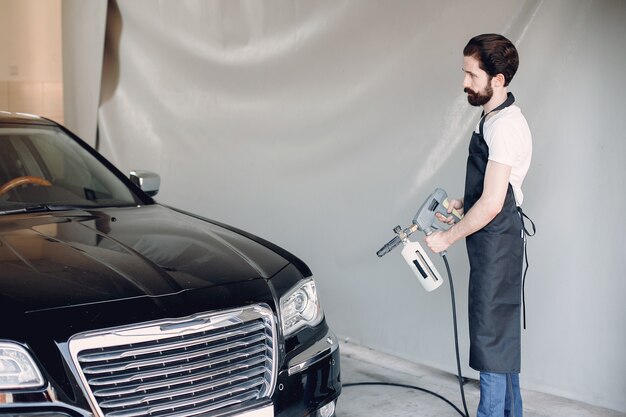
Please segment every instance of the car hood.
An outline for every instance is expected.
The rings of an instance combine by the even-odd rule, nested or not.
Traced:
[[[13,313],[30,313],[75,306],[81,306],[142,297],[157,298],[182,292],[238,283],[271,277],[287,265],[289,260],[259,242],[225,227],[158,205],[137,207],[40,213],[1,216],[0,221],[0,300],[5,314],[10,306]]]

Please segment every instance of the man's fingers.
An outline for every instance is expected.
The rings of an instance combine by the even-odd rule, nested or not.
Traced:
[[[454,223],[454,217],[452,216],[447,217],[443,215],[440,213],[435,213],[436,216],[438,220],[445,223],[450,224]]]

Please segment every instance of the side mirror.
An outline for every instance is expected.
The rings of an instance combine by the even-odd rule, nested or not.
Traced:
[[[158,193],[160,185],[160,176],[156,173],[150,171],[136,170],[132,170],[129,175],[129,179],[143,191],[151,197],[155,196]]]

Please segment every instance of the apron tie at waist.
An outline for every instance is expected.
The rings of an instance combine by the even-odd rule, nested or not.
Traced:
[[[534,236],[536,232],[536,228],[535,224],[523,211],[521,207],[522,206],[517,206],[518,211],[522,217],[522,225],[525,235],[530,237]],[[527,219],[531,224],[533,232],[531,234],[526,227],[525,220],[523,219]]]
[[[523,328],[526,329],[526,315],[525,292],[525,284],[526,276],[529,266],[528,260],[527,245],[527,237],[533,237],[536,233],[536,227],[534,222],[525,214],[520,206],[517,207],[522,223],[522,232],[524,240],[524,254],[525,266],[523,274],[522,287],[522,293],[523,315]],[[526,226],[525,218],[529,221],[532,227],[532,233],[529,232]]]

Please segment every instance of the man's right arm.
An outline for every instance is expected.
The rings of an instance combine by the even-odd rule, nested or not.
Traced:
[[[511,170],[511,166],[489,160],[487,164],[482,195],[478,200],[459,222],[455,224],[446,231],[442,232],[435,232],[425,238],[425,240],[430,249],[437,253],[447,250],[447,248],[459,240],[485,227],[502,209],[508,188]]]

